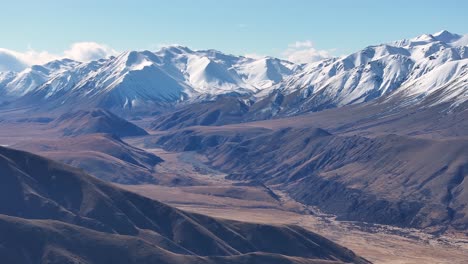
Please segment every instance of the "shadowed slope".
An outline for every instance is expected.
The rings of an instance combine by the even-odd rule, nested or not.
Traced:
[[[58,140],[38,139],[33,139],[21,142],[13,146],[14,148],[32,152],[85,170],[87,172],[101,179],[108,181],[124,184],[157,183],[157,179],[154,176],[154,166],[162,161],[162,159],[153,154],[127,144],[114,135],[104,134],[92,134],[73,137],[65,137]]]
[[[322,237],[295,226],[273,226],[221,220],[201,215],[183,212],[158,202],[118,188],[89,176],[77,169],[28,153],[0,147],[0,214],[31,219],[45,219],[41,221],[20,220],[9,217],[1,217],[0,229],[6,238],[2,242],[8,248],[12,249],[19,244],[26,246],[26,251],[1,250],[2,257],[12,257],[8,254],[20,254],[25,259],[34,258],[33,262],[43,259],[55,263],[83,258],[84,263],[100,263],[106,252],[121,251],[122,260],[132,263],[151,262],[166,263],[228,263],[223,258],[234,263],[253,263],[257,258],[260,264],[278,260],[279,263],[315,263],[311,260],[317,259],[359,263],[367,262],[350,251]],[[49,237],[47,240],[28,239],[25,245],[25,237]],[[226,256],[211,259],[194,257],[197,256]],[[122,243],[122,239],[129,239],[128,243]],[[167,254],[172,254],[174,258],[166,258]],[[136,247],[144,252],[134,251]],[[292,257],[278,256],[278,254]]]
[[[143,239],[130,236],[102,233],[52,220],[30,220],[2,215],[0,215],[0,232],[2,236],[2,247],[0,247],[0,255],[5,263],[12,263],[33,264],[39,260],[43,263],[57,264],[68,263],[78,263],[82,264],[101,263],[127,264],[132,263],[160,263],[175,264],[179,263],[208,264],[240,264],[244,263],[267,264],[274,263],[283,264],[338,264],[344,262],[338,261],[301,258],[269,253],[254,253],[232,256],[204,257],[192,255],[175,254]]]
[[[309,204],[319,206],[324,210],[336,214],[344,219],[414,227],[451,226],[464,230],[468,224],[466,198],[467,194],[468,143],[466,139],[425,139],[394,135],[388,135],[371,138],[356,136],[341,136],[333,135],[321,129],[300,127],[291,128],[262,129],[246,122],[245,126],[236,125],[211,128],[201,127],[179,130],[146,141],[147,144],[160,145],[167,149],[179,151],[184,150],[198,151],[208,156],[211,165],[230,174],[230,179],[243,180],[259,180],[268,184],[280,184],[296,199]]]

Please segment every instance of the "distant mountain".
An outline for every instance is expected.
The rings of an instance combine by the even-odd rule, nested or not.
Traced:
[[[193,125],[219,125],[291,116],[349,105],[363,105],[363,108],[375,109],[380,108],[379,112],[388,114],[407,113],[436,107],[438,112],[451,113],[460,113],[467,109],[468,95],[468,35],[462,36],[443,31],[432,35],[425,35],[412,39],[399,41],[370,47],[345,57],[328,59],[298,67],[294,74],[284,77],[283,81],[270,88],[267,93],[258,93],[254,96],[226,96],[206,102],[181,105],[175,109],[156,116],[151,127],[156,130],[186,127]]]
[[[25,95],[32,100],[39,102],[47,102],[55,107],[76,105],[79,101],[81,107],[88,106],[112,109],[120,109],[133,110],[158,106],[171,105],[188,100],[200,100],[221,94],[236,93],[252,95],[269,88],[278,83],[286,76],[292,74],[299,66],[283,60],[268,57],[259,59],[254,59],[229,55],[214,50],[200,51],[193,51],[185,47],[176,47],[164,48],[157,52],[143,51],[133,51],[125,52],[116,57],[85,63],[77,64],[73,63],[73,67],[65,71],[61,67],[53,72],[48,71],[44,73],[38,66],[13,74],[14,78],[3,77],[3,89],[6,94],[12,97],[21,97]]]
[[[294,226],[272,226],[223,220],[181,211],[161,203],[118,188],[114,186],[87,175],[80,170],[28,153],[0,147],[0,232],[2,239],[0,254],[2,261],[10,263],[110,263],[254,263],[323,263],[323,259],[334,263],[369,263],[351,251],[307,230]]]
[[[25,95],[29,93],[33,93],[36,89],[50,79],[68,70],[71,70],[81,63],[68,59],[63,59],[54,61],[53,61],[43,65],[35,65],[20,72],[5,72],[0,75],[0,88],[2,88],[3,94],[10,97],[16,97]],[[73,80],[67,80],[67,82],[71,82]]]
[[[16,99],[30,106],[39,104],[43,108],[77,108],[100,107],[116,111],[152,113],[180,105],[213,100],[220,95],[233,95],[245,97],[257,105],[253,108],[264,116],[289,115],[370,101],[385,95],[401,98],[402,103],[415,103],[435,94],[439,94],[432,104],[449,103],[449,108],[457,107],[467,100],[468,36],[442,31],[434,34],[426,34],[417,37],[369,47],[345,57],[328,59],[309,64],[297,65],[287,61],[269,57],[255,59],[225,54],[214,50],[193,51],[185,47],[176,46],[164,48],[157,52],[143,51],[124,52],[118,56],[87,63],[80,63],[68,60],[57,61],[41,66],[34,66],[19,73],[5,72],[0,74],[0,90],[14,103]]]
[[[369,101],[389,94],[393,97],[398,97],[404,103],[416,103],[436,93],[440,93],[438,100],[434,104],[449,102],[453,108],[468,100],[467,80],[468,76],[468,35],[462,36],[442,31],[432,35],[423,35],[412,39],[399,41],[375,46],[371,46],[343,58],[334,58],[310,64],[294,75],[286,78],[280,85],[279,91],[286,98],[284,103],[279,106],[288,112],[293,113],[299,111],[321,109]],[[299,98],[291,104],[292,98]]]

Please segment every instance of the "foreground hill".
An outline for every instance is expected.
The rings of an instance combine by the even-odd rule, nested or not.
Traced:
[[[26,263],[237,263],[328,263],[321,260],[328,260],[332,263],[368,263],[352,252],[320,236],[295,226],[274,226],[228,221],[180,211],[161,203],[118,188],[90,176],[77,169],[28,153],[0,147],[0,231],[2,238],[0,257],[4,260]]]

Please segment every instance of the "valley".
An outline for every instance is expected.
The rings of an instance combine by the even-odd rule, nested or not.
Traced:
[[[391,226],[341,220],[337,220],[336,216],[322,212],[319,208],[301,203],[290,197],[279,184],[265,185],[260,182],[245,180],[226,179],[229,174],[212,167],[208,158],[201,152],[193,151],[171,151],[156,147],[148,147],[148,142],[153,142],[155,137],[159,138],[175,132],[153,131],[148,136],[126,137],[122,142],[146,155],[153,155],[163,161],[153,165],[149,172],[158,184],[140,183],[136,185],[129,182],[125,184],[116,184],[120,187],[150,198],[163,202],[185,211],[203,214],[218,218],[267,224],[286,225],[298,225],[331,239],[349,248],[374,263],[463,263],[468,256],[468,240],[464,232],[453,230],[437,235],[431,235],[429,230],[423,231],[412,228],[400,228]],[[79,142],[80,147],[89,150],[92,145],[103,153],[114,155],[101,141],[106,138],[105,134],[80,135],[69,138],[53,139],[55,129],[37,122],[11,122],[7,128],[16,127],[20,133],[11,136],[4,130],[0,130],[1,143],[19,148],[24,148],[62,161],[65,153],[73,154],[73,161],[79,156],[78,148],[69,144],[74,141]],[[228,126],[230,131],[261,131],[267,131],[294,124],[275,121]],[[100,161],[87,155],[96,165],[106,163],[109,157]],[[208,131],[224,131],[223,127],[204,127]],[[83,145],[83,138],[91,142],[89,146]],[[63,154],[57,153],[57,148],[62,149]],[[43,133],[36,134],[43,127]],[[135,123],[142,125],[144,121]],[[122,169],[118,177],[122,177]],[[20,129],[28,126],[30,129]]]
[[[225,174],[207,167],[205,157],[192,152],[170,152],[160,149],[152,149],[151,151],[166,161],[156,167],[156,171],[161,174],[180,175],[190,175],[202,186],[187,186],[129,185],[120,185],[124,188],[148,197],[162,201],[183,210],[204,214],[225,219],[262,223],[279,224],[292,224],[301,226],[331,239],[351,249],[372,262],[385,264],[396,263],[416,264],[421,263],[464,263],[468,256],[468,238],[462,233],[454,233],[441,236],[431,235],[416,229],[400,228],[382,225],[367,224],[337,220],[333,215],[325,214],[316,208],[305,205],[295,201],[282,191],[273,189],[279,199],[273,199],[264,193],[260,187],[255,190],[237,190],[242,195],[233,197],[233,185],[238,187],[238,182],[224,179]],[[128,143],[138,141],[137,139],[128,139]]]

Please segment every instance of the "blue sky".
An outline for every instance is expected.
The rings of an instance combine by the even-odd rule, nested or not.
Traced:
[[[394,40],[413,37],[425,33],[433,33],[443,29],[460,34],[468,34],[468,1],[397,0],[387,1],[355,1],[257,0],[238,0],[234,1],[208,0],[132,1],[80,0],[4,1],[0,2],[0,48],[22,52],[26,50],[56,54],[61,54],[75,42],[94,42],[102,44],[116,51],[147,49],[156,50],[162,45],[173,44],[180,44],[196,49],[214,48],[231,54],[257,54],[283,57],[287,56],[288,47],[307,48],[333,55],[347,54],[373,44],[377,44]]]

